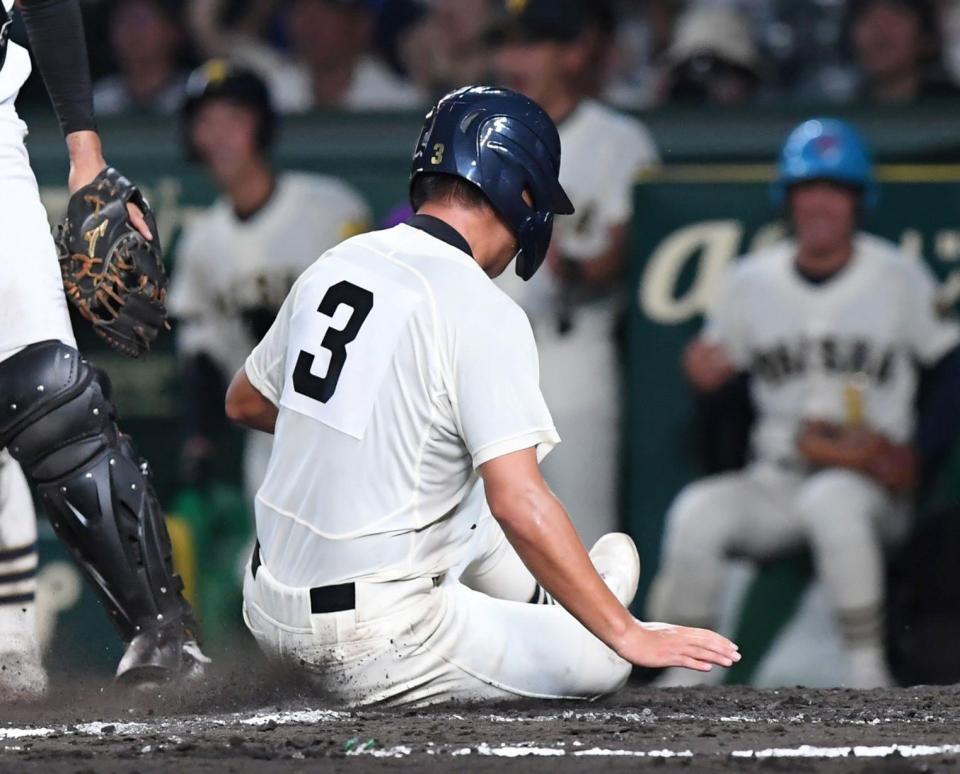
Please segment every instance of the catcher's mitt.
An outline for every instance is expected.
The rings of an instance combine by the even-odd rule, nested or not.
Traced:
[[[66,219],[58,229],[55,237],[64,285],[68,298],[84,317],[92,323],[97,334],[112,347],[129,356],[138,357],[146,353],[166,320],[165,298],[167,281],[153,213],[139,189],[112,167],[107,167],[89,184],[76,191],[69,200]],[[130,222],[127,203],[133,203],[140,209],[154,238],[148,242]]]
[[[865,427],[847,426],[819,420],[805,422],[798,438],[798,449],[808,462],[817,467],[842,467],[858,471],[870,476],[887,488],[896,492],[909,491],[916,486],[918,471],[918,462],[912,445],[894,443],[882,435]]]

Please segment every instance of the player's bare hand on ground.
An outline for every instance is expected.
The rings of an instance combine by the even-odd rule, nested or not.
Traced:
[[[659,623],[648,623],[636,621],[636,625],[627,634],[622,645],[617,647],[618,655],[636,665],[650,668],[683,667],[700,671],[710,671],[714,665],[729,667],[740,660],[739,648],[728,639],[709,630]]]
[[[704,392],[711,392],[723,386],[734,374],[736,370],[722,346],[710,342],[702,338],[697,338],[686,347],[683,357],[683,367],[688,377],[697,389]]]

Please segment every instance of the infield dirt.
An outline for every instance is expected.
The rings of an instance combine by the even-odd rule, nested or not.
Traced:
[[[446,705],[419,710],[370,709],[351,711],[328,706],[321,697],[305,695],[287,674],[232,672],[182,694],[170,689],[137,696],[75,683],[38,704],[7,705],[0,720],[0,770],[65,772],[256,771],[513,771],[554,772],[658,768],[687,771],[960,772],[960,688],[926,687],[872,691],[787,689],[763,691],[737,687],[663,690],[632,684],[616,696],[597,702],[540,702],[472,707]]]

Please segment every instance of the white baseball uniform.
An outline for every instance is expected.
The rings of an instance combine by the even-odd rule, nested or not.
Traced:
[[[566,507],[585,545],[592,545],[601,535],[619,528],[617,514],[618,463],[622,399],[613,330],[625,300],[622,287],[593,295],[565,287],[547,264],[526,284],[509,271],[500,284],[524,308],[532,322],[540,356],[542,389],[562,435],[567,441],[544,465],[545,477]],[[633,188],[638,176],[658,160],[652,137],[641,123],[595,101],[585,99],[558,127],[563,151],[559,179],[577,210],[574,215],[557,217],[552,248],[568,259],[585,262],[598,258],[610,247],[611,230],[630,222],[633,214]],[[569,318],[569,330],[560,331],[560,318]]]
[[[734,554],[760,560],[809,543],[818,573],[827,586],[852,657],[851,684],[873,682],[870,665],[856,675],[858,652],[878,654],[882,643],[883,543],[901,537],[906,526],[907,504],[865,475],[842,469],[807,470],[796,448],[795,439],[804,420],[860,421],[900,443],[913,437],[917,365],[932,365],[960,342],[960,326],[938,315],[935,308],[935,282],[921,261],[901,255],[892,244],[866,234],[856,237],[852,261],[828,281],[815,285],[801,276],[794,265],[795,245],[788,240],[740,261],[731,270],[705,325],[704,337],[721,345],[738,369],[750,373],[752,398],[758,415],[751,442],[755,461],[743,471],[706,478],[683,489],[668,513],[661,573],[652,600],[656,616],[709,626],[714,620],[725,558]]]
[[[238,219],[229,201],[223,197],[186,229],[179,249],[168,300],[169,312],[179,319],[177,345],[182,356],[206,353],[228,379],[239,369],[258,338],[244,320],[245,314],[253,310],[278,309],[296,278],[321,254],[346,238],[366,229],[372,220],[368,206],[354,189],[334,178],[309,173],[285,172],[278,176],[275,192],[265,206],[250,219]],[[244,456],[245,487],[252,502],[266,469],[272,439],[267,434],[249,430]]]
[[[261,566],[245,575],[244,612],[249,627],[266,653],[298,664],[322,691],[347,704],[421,705],[439,701],[529,697],[587,697],[612,692],[625,681],[630,667],[561,608],[493,598],[494,588],[483,583],[493,565],[512,563],[518,575],[526,572],[487,508],[476,469],[488,460],[534,446],[541,458],[560,440],[540,391],[536,349],[530,327],[522,311],[487,278],[452,228],[431,233],[403,223],[389,230],[356,236],[328,252],[297,281],[268,334],[249,357],[244,368],[251,384],[280,409],[270,463],[255,503]],[[354,608],[314,614],[310,589],[347,583],[356,591]],[[482,591],[468,588],[447,574],[459,564]],[[536,586],[527,572],[526,594]]]
[[[0,254],[8,256],[7,267],[0,275],[0,363],[33,342],[56,339],[75,347],[54,243],[24,142],[28,128],[18,115],[14,104],[20,88],[32,70],[29,55],[23,47],[9,41],[0,77],[0,192],[4,200],[0,212]],[[40,664],[35,631],[36,516],[32,498],[19,464],[4,451],[0,452],[0,651],[18,673],[0,679],[0,689],[9,685],[40,691],[46,680]],[[2,0],[7,11],[12,9],[13,0]]]

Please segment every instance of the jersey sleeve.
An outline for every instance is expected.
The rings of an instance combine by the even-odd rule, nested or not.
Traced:
[[[210,310],[210,295],[204,269],[204,259],[213,260],[213,256],[205,256],[200,248],[200,237],[196,230],[188,228],[181,237],[171,278],[171,282],[167,297],[167,308],[172,317],[182,320],[201,317]]]
[[[608,172],[608,195],[599,200],[602,210],[601,215],[608,226],[613,227],[625,223],[632,218],[634,206],[634,186],[643,172],[658,163],[658,155],[652,136],[642,124],[631,122],[620,138],[620,146],[612,157],[612,163]]]
[[[504,311],[489,325],[490,317],[483,315],[484,326],[472,319],[457,332],[453,358],[453,383],[450,396],[461,435],[476,468],[495,458],[528,448],[537,448],[538,459],[542,459],[560,440],[539,386],[539,363],[532,331],[526,317],[518,307]]]
[[[307,199],[323,210],[324,216],[312,219],[316,233],[316,255],[322,254],[338,243],[369,230],[373,222],[373,216],[367,203],[356,189],[339,179],[322,177],[309,177],[304,179]],[[296,214],[298,218],[303,214],[299,211]]]
[[[373,222],[372,214],[368,205],[358,192],[346,184],[342,184],[340,192],[340,205],[342,212],[342,221],[340,239],[344,240],[370,229]]]
[[[279,407],[285,372],[285,361],[289,335],[290,321],[295,303],[295,298],[300,283],[294,285],[281,307],[273,323],[263,338],[256,346],[247,358],[244,365],[245,374],[254,388],[275,405]]]
[[[960,325],[955,316],[942,314],[937,305],[937,283],[927,266],[919,261],[912,261],[907,277],[906,304],[905,316],[907,321],[906,332],[914,356],[923,366],[932,366],[960,342]]]
[[[737,265],[728,268],[707,313],[702,334],[709,342],[720,345],[735,366],[740,370],[746,370],[749,364],[749,349],[748,327],[743,316],[742,279]]]

